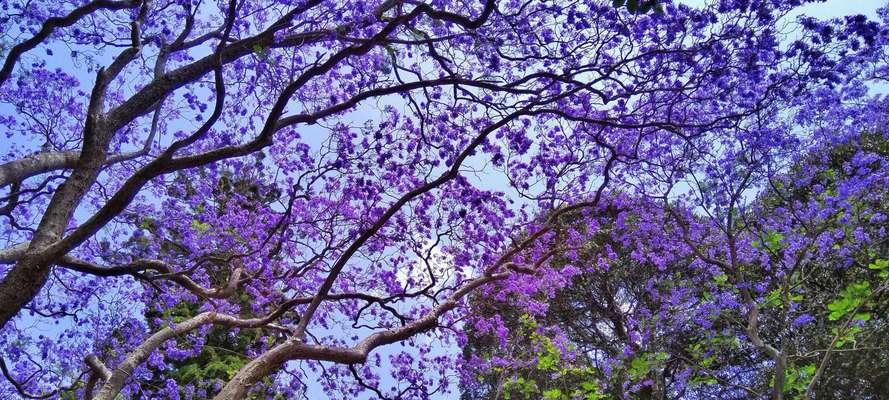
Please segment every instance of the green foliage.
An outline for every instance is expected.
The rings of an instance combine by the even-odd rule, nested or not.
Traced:
[[[831,321],[836,321],[857,309],[871,293],[869,281],[863,281],[861,282],[853,283],[848,286],[840,293],[840,297],[827,305],[827,308],[830,312],[827,318]]]
[[[566,398],[564,394],[561,390],[557,388],[552,388],[554,389],[545,390],[543,393],[543,399],[546,400],[560,400]]]
[[[768,249],[776,252],[781,250],[783,247],[783,242],[785,238],[781,233],[775,231],[771,231],[767,233],[764,241]]]
[[[889,259],[878,259],[868,265],[869,270],[874,270],[878,272],[878,277],[882,279],[889,278]]]
[[[847,329],[840,328],[836,327],[832,328],[831,333],[838,337],[834,345],[834,348],[843,348],[847,343],[856,343],[856,336],[862,331],[861,327],[857,326],[852,326]]]
[[[544,371],[554,370],[559,361],[560,357],[558,350],[551,342],[543,343],[543,348],[537,357],[538,361],[537,365],[537,369]]]
[[[698,375],[689,380],[689,386],[694,387],[704,386],[709,385],[715,385],[719,382],[714,377],[707,375]]]
[[[800,302],[804,300],[804,295],[800,293],[786,293],[784,288],[777,288],[770,291],[765,297],[762,307],[763,309],[774,308],[783,309],[785,304],[785,299],[789,302]]]
[[[664,362],[669,358],[669,354],[662,352],[655,353],[643,353],[631,360],[630,365],[627,371],[632,378],[637,380],[646,376],[655,368],[660,368]]]
[[[211,226],[196,219],[193,219],[191,223],[191,228],[202,234],[208,233],[211,227]]]
[[[777,253],[781,251],[786,246],[784,243],[785,236],[777,231],[768,231],[763,238],[759,241],[753,242],[752,245],[755,248],[763,248],[773,253]]]
[[[601,392],[598,379],[600,374],[593,368],[569,362],[563,359],[560,351],[551,338],[542,332],[537,321],[528,314],[523,314],[518,317],[520,334],[526,338],[531,350],[528,355],[536,359],[533,371],[498,368],[496,372],[510,376],[502,386],[503,398],[513,400],[521,399],[570,400],[578,399],[593,400],[602,400],[608,397]]]
[[[807,386],[813,377],[816,370],[815,364],[808,364],[801,367],[794,367],[788,366],[785,370],[784,392],[791,394],[804,394]]]
[[[229,350],[210,346],[206,346],[196,362],[187,363],[177,370],[176,370],[173,377],[179,382],[199,382],[219,379],[226,381],[230,380],[249,360],[245,355],[234,353]]]
[[[257,57],[257,58],[263,62],[268,62],[270,59],[270,52],[268,47],[260,45],[261,44],[257,44],[252,47],[253,52]]]
[[[511,400],[513,395],[519,394],[522,398],[532,398],[532,396],[538,392],[538,387],[535,381],[526,379],[522,377],[516,377],[516,378],[505,383],[503,386],[504,393],[502,397],[506,400]]]
[[[737,271],[720,271],[708,276],[711,282],[690,281],[690,275],[679,269],[658,284],[658,290],[687,287],[699,295],[702,302],[714,302],[725,291],[741,294],[732,283],[737,273],[741,282],[763,283],[757,325],[763,340],[782,350],[789,364],[785,371],[785,399],[802,399],[829,347],[843,350],[828,353],[824,373],[813,386],[814,398],[880,399],[889,391],[889,351],[885,350],[889,327],[886,318],[889,292],[879,289],[889,277],[889,246],[879,233],[885,222],[874,222],[876,213],[887,214],[889,201],[884,188],[874,187],[867,197],[846,199],[847,207],[832,207],[826,198],[836,196],[843,181],[851,176],[848,166],[853,157],[863,151],[889,156],[889,139],[877,134],[808,155],[787,179],[776,179],[774,189],[759,199],[754,216],[735,209],[734,218],[750,222],[736,226],[743,237],[756,239],[751,245],[771,257],[741,262]],[[651,308],[662,306],[646,298],[642,288],[652,272],[624,255],[625,248],[609,239],[616,226],[605,221],[578,253],[578,258],[589,262],[607,246],[617,254],[606,274],[586,273],[579,275],[553,298],[547,298],[549,314],[533,318],[518,315],[521,309],[503,320],[510,329],[508,357],[520,361],[509,369],[503,368],[487,381],[495,388],[501,382],[521,377],[536,386],[524,396],[516,390],[511,399],[577,399],[578,381],[598,379],[596,388],[616,399],[621,389],[641,380],[663,378],[667,388],[675,371],[690,368],[689,393],[701,394],[716,393],[737,378],[718,374],[730,365],[747,369],[743,384],[760,393],[769,393],[774,383],[774,362],[742,337],[747,322],[744,311],[721,310],[704,336],[693,330],[671,337],[654,335],[652,345],[613,369],[608,379],[584,369],[596,363],[583,359],[566,369],[566,357],[549,346],[545,337],[531,334],[542,327],[558,326],[578,348],[591,349],[617,359],[625,343],[610,330],[601,341],[587,333],[602,325],[619,326],[621,312],[614,299]],[[813,204],[831,212],[806,225],[757,224],[757,218],[774,219],[797,204]],[[799,239],[816,237],[825,232],[836,232],[834,251],[819,248],[816,252],[788,244],[807,243]],[[875,241],[856,242],[856,230],[862,229]],[[816,321],[796,326],[796,316],[813,315]],[[795,174],[813,176],[811,182],[797,185]],[[494,399],[493,390],[468,399]],[[643,389],[630,398],[651,398]],[[565,218],[558,223],[570,226],[577,217]],[[513,337],[516,325],[524,326],[523,334]],[[662,351],[675,357],[660,361],[658,354]],[[776,276],[775,267],[785,267],[786,275]],[[501,315],[509,315],[508,306],[495,310]],[[638,319],[639,324],[651,323],[655,317]],[[554,266],[569,263],[554,256]],[[799,265],[792,264],[801,250]],[[716,249],[715,257],[727,257]],[[632,226],[633,214],[625,222]],[[876,190],[883,198],[872,196]]]

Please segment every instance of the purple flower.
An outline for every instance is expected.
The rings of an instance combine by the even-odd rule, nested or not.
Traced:
[[[799,316],[792,322],[792,327],[799,327],[807,325],[815,321],[815,318],[811,315],[807,314],[803,314]]]

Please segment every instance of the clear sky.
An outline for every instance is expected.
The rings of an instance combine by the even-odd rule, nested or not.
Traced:
[[[817,3],[813,3],[801,8],[799,13],[809,15],[823,19],[853,14],[863,14],[872,18],[876,18],[876,10],[886,4],[886,0],[828,0],[828,1]],[[712,1],[710,0],[678,0],[678,2],[694,6],[702,6]]]

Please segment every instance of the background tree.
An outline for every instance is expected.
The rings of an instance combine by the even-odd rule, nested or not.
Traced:
[[[605,209],[595,217],[571,221],[597,232],[577,249],[556,245],[549,266],[562,272],[563,279],[527,298],[497,284],[478,294],[472,303],[477,318],[463,348],[469,366],[463,384],[464,399],[537,398],[702,398],[748,398],[777,397],[854,398],[880,399],[885,390],[885,374],[861,371],[882,371],[889,360],[889,343],[885,336],[887,250],[884,238],[887,188],[887,138],[881,133],[864,133],[821,147],[797,159],[790,170],[770,177],[768,189],[743,211],[733,210],[739,221],[734,230],[694,229],[719,225],[718,215],[696,215],[643,201],[617,201],[624,209]],[[737,237],[738,270],[719,258],[727,237]],[[784,360],[782,366],[761,348],[768,342]],[[742,305],[745,287],[753,293],[752,309]],[[773,378],[783,372],[783,382]],[[752,328],[760,338],[751,339]]]
[[[723,290],[737,299],[744,311],[743,317],[736,322],[737,336],[748,339],[747,347],[768,361],[749,366],[743,383],[749,392],[773,398],[812,396],[824,375],[832,350],[852,342],[857,332],[868,326],[880,331],[883,322],[869,323],[868,307],[883,308],[886,301],[875,272],[865,266],[885,259],[885,244],[870,237],[881,229],[879,219],[871,221],[871,216],[883,214],[886,183],[885,158],[874,144],[885,140],[882,133],[866,133],[835,140],[795,160],[788,172],[775,172],[774,165],[780,159],[764,154],[734,153],[734,162],[715,167],[711,176],[696,181],[699,194],[691,205],[706,212],[707,219],[692,219],[675,214],[678,223],[686,227],[686,240],[700,259],[722,274],[730,285]],[[879,398],[881,390],[872,388],[836,388],[836,393],[851,389],[858,397]],[[877,338],[869,347],[858,348],[856,344],[843,353],[876,351],[877,359],[886,342]],[[754,202],[745,199],[756,184],[766,184],[766,191]],[[714,200],[714,193],[728,193],[726,200]],[[862,268],[848,268],[855,262],[864,263]],[[833,393],[821,393],[830,399]],[[870,360],[878,365],[885,361]],[[846,372],[837,370],[839,377]]]
[[[178,382],[188,382],[183,395],[189,395],[195,398],[206,398],[226,382],[257,353],[279,341],[281,337],[263,335],[259,330],[248,330],[240,331],[210,326],[195,345],[193,338],[175,339],[165,344],[169,350],[178,347],[183,350],[165,362],[149,363],[149,370],[133,397],[142,397],[154,392],[154,388],[166,386],[168,379]],[[259,165],[262,159],[256,159],[257,166],[247,165],[236,172],[223,171],[210,200],[194,211],[202,212],[205,207],[216,211],[216,217],[224,218],[229,215],[226,211],[228,207],[238,207],[251,210],[266,209],[280,199],[281,193],[273,186],[267,184],[268,177],[257,176],[263,172]],[[186,299],[170,308],[161,308],[157,297],[160,292],[151,292],[153,298],[145,302],[151,306],[146,311],[145,320],[151,332],[159,330],[169,321],[175,324],[194,317],[200,313],[201,299]],[[159,225],[150,220],[143,220],[138,225],[143,228],[132,239],[134,247],[139,245],[148,246],[153,243],[161,243],[162,251],[171,253],[176,257],[187,257],[187,254],[176,254],[184,247],[181,241],[188,233],[158,230]],[[236,259],[236,255],[221,251],[206,254],[204,270],[213,286],[224,286],[231,278],[231,271],[225,266]],[[248,294],[242,292],[234,295],[231,301],[240,308],[239,318],[256,318],[250,307],[252,300]],[[268,378],[260,383],[250,398],[283,398],[283,394],[278,394]],[[171,196],[181,196],[186,199],[197,194],[183,175],[183,192],[171,187]],[[215,228],[212,222],[203,222],[201,213],[193,219],[191,228],[206,232]],[[101,344],[114,349],[119,344]],[[134,215],[135,223],[141,218]],[[147,255],[152,252],[146,248]],[[99,350],[99,354],[108,352]]]
[[[889,302],[885,266],[889,251],[885,237],[885,224],[889,154],[887,137],[881,132],[866,132],[813,152],[805,157],[786,175],[774,180],[767,195],[760,201],[763,225],[759,230],[765,232],[765,241],[757,242],[771,253],[772,265],[786,262],[789,253],[802,260],[799,267],[766,295],[766,305],[779,309],[786,319],[792,319],[789,328],[779,326],[786,321],[778,320],[775,332],[786,330],[791,363],[803,366],[806,375],[795,391],[819,398],[880,398],[887,388],[885,373],[861,374],[854,371],[883,371],[889,360],[889,343],[885,339],[887,325],[884,317]],[[808,237],[807,248],[795,251],[791,246]],[[780,240],[769,245],[769,237]],[[784,260],[775,260],[780,253]]]
[[[716,352],[725,367],[733,357],[744,357],[732,346],[735,342],[714,326],[703,305],[711,297],[707,289],[714,284],[708,275],[699,273],[691,252],[668,223],[669,217],[658,204],[620,195],[596,217],[575,219],[570,223],[596,232],[578,249],[558,248],[550,263],[566,277],[561,287],[551,288],[530,298],[523,298],[496,286],[477,295],[473,314],[481,317],[467,337],[464,353],[473,365],[473,373],[485,377],[481,385],[472,376],[464,384],[464,399],[528,398],[570,398],[588,395],[592,398],[621,398],[627,395],[637,398],[663,398],[683,396],[687,387],[715,381],[721,366],[716,364]],[[719,304],[719,310],[728,310],[732,304]],[[710,336],[702,324],[718,333]],[[585,392],[584,384],[597,390]],[[538,307],[527,307],[527,302],[535,303]],[[492,304],[491,298],[501,300]]]

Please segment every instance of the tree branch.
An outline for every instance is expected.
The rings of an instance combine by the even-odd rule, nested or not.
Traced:
[[[95,0],[73,10],[67,15],[63,17],[53,17],[46,20],[37,34],[31,38],[13,47],[7,55],[0,73],[0,87],[7,80],[21,55],[37,46],[51,35],[55,29],[67,27],[76,23],[82,18],[99,10],[113,10],[113,11],[136,7],[141,2],[133,0],[118,1],[106,0]]]

